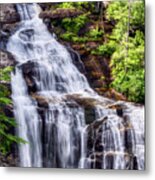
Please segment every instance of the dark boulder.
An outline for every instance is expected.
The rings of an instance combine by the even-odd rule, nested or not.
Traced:
[[[23,75],[27,84],[29,92],[35,92],[37,91],[36,76],[38,75],[36,75],[39,70],[40,66],[39,63],[33,61],[29,61],[25,63],[20,66],[21,70],[22,68],[23,74]]]

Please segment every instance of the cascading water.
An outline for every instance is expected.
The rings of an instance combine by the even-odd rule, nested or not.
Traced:
[[[57,42],[53,35],[50,34],[42,21],[38,16],[40,11],[38,5],[34,4],[17,4],[17,10],[20,15],[21,21],[19,28],[11,37],[7,45],[7,50],[13,54],[18,62],[12,75],[11,86],[12,84],[12,97],[14,104],[14,112],[18,127],[17,132],[19,136],[29,143],[19,145],[20,166],[25,167],[49,167],[72,168],[92,168],[115,169],[144,169],[144,126],[143,107],[136,107],[131,104],[123,102],[126,106],[123,117],[117,115],[116,110],[110,108],[106,108],[105,102],[114,103],[113,101],[99,96],[91,89],[86,78],[77,68],[74,64],[70,55],[66,48]],[[94,101],[94,121],[89,124],[88,121],[85,107],[77,101],[77,97],[82,100],[87,99]],[[33,91],[30,92],[24,70],[25,65],[34,70],[32,71]],[[47,102],[47,108],[42,108],[39,104],[37,98],[41,98]]]

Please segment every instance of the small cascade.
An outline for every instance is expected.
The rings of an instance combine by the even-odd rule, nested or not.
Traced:
[[[120,102],[123,106],[122,114],[117,112],[117,108],[113,108],[114,101],[100,96],[90,87],[86,78],[78,69],[74,64],[71,56],[67,49],[56,40],[53,35],[48,32],[47,28],[43,22],[39,17],[40,7],[36,4],[17,4],[17,10],[21,18],[21,22],[17,31],[11,36],[7,45],[7,50],[13,54],[18,62],[12,75],[11,81],[12,91],[12,97],[14,105],[14,114],[18,125],[17,134],[28,143],[19,145],[20,167],[37,167],[70,168],[91,168],[114,169],[144,169],[144,111],[143,107],[138,107],[130,103]]]

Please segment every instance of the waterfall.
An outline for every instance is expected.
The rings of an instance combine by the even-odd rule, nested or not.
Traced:
[[[21,18],[21,22],[17,31],[11,36],[7,45],[7,50],[12,53],[15,57],[17,64],[11,77],[12,95],[14,106],[14,114],[18,124],[17,131],[17,135],[24,139],[28,143],[19,145],[19,149],[20,167],[27,167],[80,168],[124,169],[144,169],[144,107],[136,106],[130,103],[121,102],[124,108],[123,113],[123,117],[118,115],[116,109],[108,108],[117,102],[100,96],[90,87],[86,78],[78,69],[74,64],[70,54],[65,47],[56,40],[54,35],[48,32],[47,28],[43,22],[39,17],[40,9],[37,4],[17,4],[17,10]],[[87,116],[89,111],[84,102],[92,101],[91,110],[93,120]]]

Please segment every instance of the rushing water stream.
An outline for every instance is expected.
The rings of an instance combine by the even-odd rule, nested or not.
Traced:
[[[86,78],[78,69],[74,64],[69,52],[55,39],[53,35],[48,32],[47,28],[43,22],[38,16],[40,12],[40,7],[36,4],[18,4],[17,9],[21,18],[21,22],[17,31],[11,37],[7,45],[7,49],[15,56],[17,63],[14,73],[12,73],[12,78],[11,82],[12,88],[12,96],[14,104],[14,112],[16,120],[19,125],[17,131],[18,135],[29,143],[19,145],[20,166],[25,167],[48,167],[71,168],[92,168],[115,169],[144,169],[144,108],[139,106],[135,106],[129,103],[124,103],[127,108],[124,111],[124,118],[117,115],[116,110],[105,108],[100,105],[94,105],[95,115],[94,122],[89,125],[85,111],[85,108],[74,100],[66,97],[80,95],[81,98],[93,99],[102,103],[106,101],[113,103],[114,102],[98,95],[92,90]],[[36,86],[38,96],[52,99],[48,103],[48,107],[44,109],[43,118],[38,110],[38,102],[30,95],[23,71],[23,65],[26,63],[37,63],[37,68],[35,71],[34,81]],[[98,126],[94,123],[100,123],[100,129],[97,129]]]

